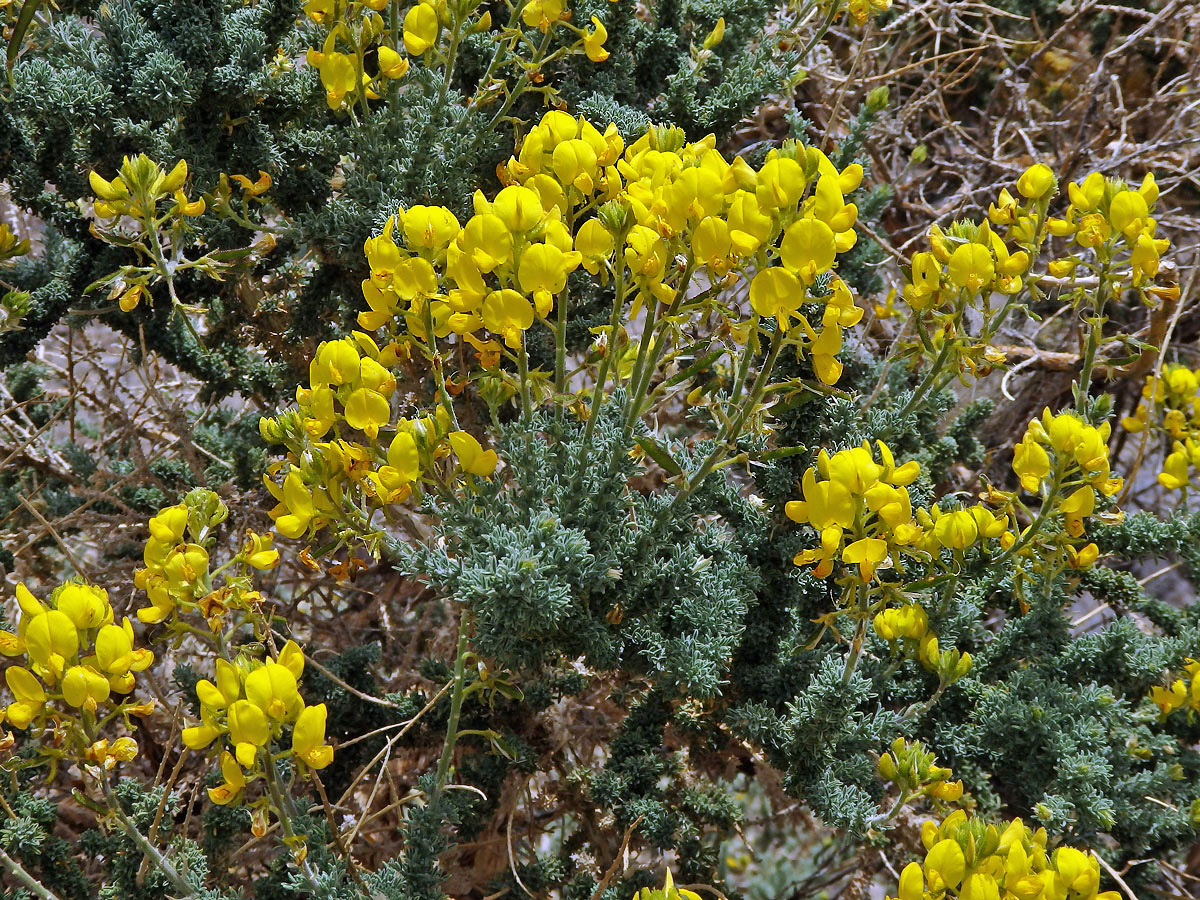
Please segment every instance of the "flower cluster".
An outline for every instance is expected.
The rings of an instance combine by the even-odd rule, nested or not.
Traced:
[[[945,229],[935,225],[929,231],[929,250],[915,253],[903,295],[912,311],[914,337],[904,344],[905,354],[932,366],[917,394],[947,386],[953,379],[984,375],[1007,360],[1005,351],[991,343],[1004,323],[1020,306],[1022,297],[1041,302],[1055,295],[1078,309],[1085,320],[1081,385],[1089,383],[1101,344],[1106,305],[1133,289],[1148,306],[1179,294],[1177,285],[1155,283],[1168,240],[1158,237],[1152,211],[1159,192],[1151,174],[1136,189],[1096,173],[1068,186],[1069,205],[1059,218],[1049,213],[1058,186],[1051,168],[1039,162],[1024,172],[1016,182],[1015,194],[1004,188],[984,220],[957,222]],[[890,304],[879,307],[885,315],[894,314]],[[1126,336],[1111,336],[1134,347]]]
[[[244,609],[256,606],[260,599],[249,577],[250,570],[268,570],[279,564],[279,552],[272,548],[272,536],[248,532],[241,550],[228,565],[220,567],[227,572],[222,585],[214,586],[209,552],[217,527],[227,518],[228,510],[214,492],[198,489],[190,492],[181,503],[162,509],[149,520],[149,538],[145,545],[143,557],[145,567],[135,573],[135,585],[146,593],[149,604],[137,611],[138,619],[148,624],[168,623],[179,628],[179,615],[199,612],[215,633],[218,629],[228,609]]]
[[[1157,477],[1158,483],[1169,490],[1186,491],[1200,474],[1200,370],[1194,370],[1182,364],[1168,364],[1163,367],[1161,374],[1149,376],[1142,390],[1142,398],[1133,415],[1122,418],[1122,426],[1129,432],[1143,432],[1149,430],[1171,441],[1171,451],[1165,455],[1162,470]],[[1155,412],[1155,423],[1150,421],[1152,408]]]
[[[99,737],[102,727],[120,718],[132,731],[131,716],[148,716],[154,702],[137,702],[132,697],[136,674],[153,663],[153,652],[137,647],[131,620],[116,621],[105,591],[86,583],[69,582],[58,587],[43,604],[21,583],[15,591],[21,614],[17,632],[0,631],[0,653],[24,663],[8,665],[4,679],[14,699],[5,710],[4,717],[11,726],[39,738],[38,753],[54,762],[61,758],[93,762],[110,769],[119,761],[132,759],[139,749],[131,737],[120,737],[111,742]]]
[[[414,61],[431,70],[442,69],[444,82],[449,83],[461,42],[468,36],[487,33],[495,51],[488,75],[506,67],[526,66],[533,70],[567,54],[583,54],[596,63],[604,62],[609,56],[603,46],[608,34],[601,20],[593,15],[590,29],[572,26],[566,0],[531,0],[516,7],[508,25],[494,30],[490,11],[478,0],[422,0],[401,11],[386,0],[307,0],[302,7],[308,20],[327,29],[321,48],[311,47],[306,52],[306,63],[318,71],[329,108],[368,111],[369,103],[388,96],[390,85],[406,77]],[[540,47],[533,45],[531,54],[522,54],[527,45],[518,22],[541,32],[546,38]],[[488,76],[481,79],[480,93],[471,103],[482,103],[496,87]],[[519,87],[528,86],[528,76]]]
[[[739,158],[729,164],[715,148],[712,138],[686,145],[677,130],[653,128],[626,148],[613,125],[602,132],[587,122],[553,110],[532,130],[504,170],[509,184],[491,202],[476,194],[475,215],[462,226],[445,208],[416,207],[403,213],[366,246],[373,276],[363,287],[370,311],[360,317],[360,326],[373,330],[397,319],[413,337],[457,335],[473,347],[485,368],[500,361],[502,343],[515,352],[536,320],[546,320],[572,272],[580,267],[605,281],[614,277],[632,299],[631,318],[647,302],[680,305],[696,270],[704,271],[712,283],[733,284],[748,266],[758,269],[750,288],[751,305],[759,316],[776,318],[784,330],[797,321],[812,345],[821,378],[831,384],[841,371],[833,357],[841,345],[840,328],[855,324],[862,316],[842,281],[834,279],[819,333],[798,312],[815,280],[832,269],[837,254],[854,246],[856,210],[843,196],[857,187],[863,171],[856,164],[839,173],[820,151],[795,147],[773,152],[758,173]]]
[[[819,453],[816,466],[807,470],[802,479],[803,501],[791,501],[785,505],[786,516],[796,522],[810,525],[820,534],[821,548],[803,551],[794,558],[797,565],[815,565],[814,575],[827,578],[833,571],[836,558],[848,565],[857,565],[862,582],[870,582],[880,568],[898,568],[896,553],[935,555],[946,548],[957,552],[985,539],[999,538],[1002,544],[1012,542],[1008,516],[995,514],[983,505],[943,512],[936,504],[928,510],[913,510],[907,488],[919,474],[919,464],[912,460],[897,468],[889,447],[877,440],[878,462],[869,444],[829,454],[823,450]]]
[[[926,851],[923,862],[911,862],[901,872],[896,900],[1043,900],[1119,900],[1120,894],[1111,891],[1099,892],[1099,862],[1092,853],[1068,847],[1047,851],[1047,836],[1044,829],[1032,830],[1017,818],[1002,829],[957,809],[941,822],[928,821],[922,826],[921,839]]]
[[[298,406],[296,412],[260,420],[260,432],[267,443],[282,443],[290,450],[288,458],[272,466],[263,481],[278,503],[270,512],[278,533],[290,539],[317,532],[332,522],[364,522],[373,510],[404,502],[427,485],[443,488],[457,476],[490,477],[500,462],[495,450],[485,450],[474,436],[452,427],[451,415],[443,405],[436,408],[433,415],[392,421],[391,399],[396,389],[396,380],[387,367],[395,363],[398,344],[389,344],[381,351],[370,336],[356,331],[353,338],[321,344],[310,366],[310,385],[297,390]],[[453,456],[453,466],[439,462]],[[353,432],[362,432],[363,440],[355,440]]]
[[[87,291],[108,287],[108,299],[116,299],[121,310],[127,313],[135,309],[156,283],[165,282],[176,312],[193,312],[181,304],[176,296],[175,279],[189,270],[219,280],[234,266],[249,257],[250,250],[218,250],[193,258],[188,257],[187,251],[193,242],[191,220],[203,214],[207,208],[205,197],[189,198],[186,191],[189,172],[187,162],[180,159],[169,172],[144,153],[134,157],[124,157],[119,173],[109,181],[94,170],[88,175],[95,198],[92,204],[95,220],[89,225],[92,234],[106,243],[132,249],[138,257],[137,263],[123,266],[89,285]],[[221,212],[232,212],[226,194]],[[251,184],[244,176],[234,176]]]
[[[848,566],[857,566],[858,576],[864,582],[870,582],[878,569],[897,567],[898,553],[911,552],[922,537],[922,529],[915,521],[907,488],[919,475],[919,463],[911,461],[897,467],[889,447],[878,441],[878,461],[869,444],[836,452],[831,457],[824,449],[818,454],[817,466],[807,469],[802,478],[803,500],[789,501],[785,507],[786,516],[794,522],[811,525],[820,535],[820,547],[800,552],[793,561],[798,565],[814,565],[817,578],[832,575],[837,559]]]
[[[473,381],[490,407],[519,393],[526,413],[547,397],[566,404],[565,344],[569,278],[580,269],[614,290],[613,316],[602,336],[600,375],[592,404],[600,397],[625,322],[644,317],[642,346],[615,369],[634,389],[631,419],[650,390],[653,367],[669,356],[667,334],[720,342],[720,352],[748,357],[757,351],[760,324],[774,318],[772,363],[786,343],[807,354],[817,378],[828,385],[838,381],[843,331],[863,316],[844,282],[832,273],[837,255],[855,245],[856,207],[844,198],[863,178],[858,164],[838,171],[821,151],[792,144],[772,152],[757,172],[743,160],[726,161],[711,138],[687,144],[678,129],[654,128],[627,146],[613,125],[605,129],[552,110],[526,136],[517,154],[501,167],[505,186],[490,200],[477,191],[472,215],[464,224],[446,208],[419,205],[399,211],[365,246],[371,275],[361,284],[367,307],[357,318],[363,332],[321,345],[310,365],[309,384],[298,391],[296,412],[262,422],[264,440],[286,445],[290,457],[275,468],[267,485],[279,502],[273,513],[279,533],[295,538],[333,523],[363,532],[374,510],[404,501],[424,486],[450,487],[456,474],[485,477],[496,468],[497,456],[456,425],[451,397]],[[423,359],[432,371],[438,405],[434,414],[411,419],[394,416],[400,402],[395,371]],[[554,334],[558,351],[552,392],[549,375],[529,370],[525,333],[542,326]],[[750,318],[717,293],[749,279]],[[800,312],[806,302],[821,312],[819,328]],[[458,466],[447,474],[437,461],[452,453]],[[581,419],[590,417],[580,403],[571,405]],[[762,397],[750,391],[748,409]]]
[[[1154,686],[1150,692],[1150,698],[1159,708],[1164,719],[1177,709],[1185,709],[1190,721],[1200,710],[1200,661],[1189,659],[1185,663],[1181,676],[1171,681],[1169,687]]]
[[[915,659],[926,669],[938,675],[940,684],[946,687],[966,676],[973,664],[972,654],[955,649],[945,650],[940,649],[937,635],[929,628],[928,617],[923,607],[915,603],[906,603],[899,607],[886,608],[875,614],[872,620],[872,626],[877,636],[887,642],[893,655]]]
[[[864,25],[873,16],[878,16],[891,9],[892,0],[846,0],[845,5],[847,11],[857,25]],[[841,3],[829,3],[828,5],[836,8]]]
[[[927,796],[940,802],[956,802],[962,797],[963,785],[961,780],[951,781],[953,774],[950,768],[938,766],[934,754],[926,750],[920,742],[909,742],[900,736],[891,744],[890,751],[881,755],[877,768],[881,777],[899,786],[904,803],[918,796]]]
[[[311,769],[322,769],[333,761],[333,748],[325,742],[326,704],[307,706],[299,694],[299,680],[304,668],[304,655],[294,642],[288,640],[275,658],[262,661],[243,655],[233,661],[217,659],[214,682],[203,678],[195,686],[201,709],[201,723],[183,729],[182,740],[192,750],[206,750],[219,739],[231,749],[222,749],[220,765],[225,782],[208,791],[213,802],[223,805],[236,801],[249,783],[260,777],[271,778],[265,767],[284,755]],[[269,752],[287,726],[291,726],[291,751]]]
[[[989,342],[1012,309],[1017,295],[1026,287],[1026,277],[1043,236],[1048,203],[1055,189],[1055,179],[1048,167],[1038,164],[1026,171],[1016,183],[1019,199],[1004,188],[997,203],[990,206],[987,218],[979,222],[959,221],[944,229],[936,225],[929,232],[929,250],[913,254],[908,282],[903,289],[903,296],[913,313],[921,343],[911,348],[915,356],[932,355],[934,370],[946,382],[955,377],[986,374],[990,368],[1004,361],[1004,355]],[[995,294],[1002,302],[992,301]]]
[[[1015,446],[1012,466],[1024,491],[1042,497],[1042,517],[1052,512],[1061,516],[1066,534],[1071,538],[1081,538],[1084,533],[1084,520],[1096,514],[1097,494],[1110,498],[1122,488],[1123,479],[1111,475],[1107,443],[1111,429],[1107,422],[1095,427],[1073,413],[1066,412],[1053,415],[1047,408],[1041,417],[1030,422],[1020,442]],[[1089,544],[1074,557],[1094,561],[1095,546]]]
[[[1092,252],[1086,258],[1072,253],[1052,261],[1048,266],[1051,276],[1071,276],[1080,265],[1097,272],[1101,279],[1109,281],[1113,297],[1128,287],[1138,291],[1147,305],[1157,305],[1157,299],[1177,292],[1177,288],[1156,286],[1153,281],[1159,272],[1161,257],[1170,245],[1168,239],[1157,237],[1157,223],[1152,214],[1159,192],[1152,173],[1147,174],[1138,188],[1131,188],[1123,182],[1093,172],[1080,182],[1068,184],[1069,205],[1061,218],[1051,218],[1047,224],[1050,235],[1069,238],[1072,246]]]

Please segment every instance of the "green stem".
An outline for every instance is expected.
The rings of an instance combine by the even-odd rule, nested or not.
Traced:
[[[182,895],[188,897],[195,896],[195,890],[179,873],[176,869],[136,826],[125,813],[114,793],[108,781],[107,775],[102,771],[100,777],[101,788],[107,803],[123,830]]]
[[[767,384],[769,375],[776,363],[784,345],[785,337],[783,329],[777,327],[767,359],[757,375],[750,395],[731,426],[722,430],[717,439],[717,445],[705,460],[697,474],[688,480],[671,505],[673,505],[692,493],[695,489],[715,468],[724,454],[724,447],[728,440],[737,438],[749,417],[760,401]]]
[[[757,339],[756,334],[759,317],[757,313],[753,313],[751,318],[750,329],[739,366],[735,376],[733,385],[731,387],[730,408],[739,402],[742,390],[748,374],[750,362],[753,355],[752,346]]]
[[[1076,384],[1076,410],[1079,415],[1086,418],[1087,406],[1090,393],[1090,384],[1092,375],[1101,341],[1103,326],[1103,317],[1098,314],[1088,322],[1088,333],[1083,361],[1079,378]]]
[[[829,12],[826,17],[811,38],[802,49],[797,58],[799,60],[804,60],[808,54],[825,35],[835,20],[840,8],[840,4],[835,3],[831,3]]]
[[[4,850],[0,848],[0,863],[33,894],[42,900],[60,900],[57,896],[31,876],[18,862],[7,854]]]
[[[554,328],[555,338],[555,402],[556,409],[555,416],[556,422],[561,422],[564,414],[564,405],[563,398],[567,390],[566,367],[567,293],[565,289],[556,300],[558,307],[558,315],[556,324]]]
[[[284,795],[279,786],[279,776],[274,759],[270,759],[264,769],[264,775],[269,794],[289,849],[294,849],[307,838],[298,836],[292,824],[293,809],[290,797]],[[298,867],[313,894],[321,894],[306,860],[298,861]]]
[[[1038,513],[1030,525],[1013,545],[989,565],[994,570],[999,570],[1009,559],[1026,546],[1037,536],[1053,508],[1055,502],[1061,490],[1062,475],[1060,467],[1055,470],[1052,486],[1048,492]]]
[[[436,344],[431,303],[426,298],[423,311],[426,334],[426,341],[430,350],[431,362],[435,376],[438,398],[445,409],[455,429],[459,429],[458,423],[451,399],[446,388],[444,373],[440,356]]]
[[[438,763],[436,778],[436,788],[439,793],[445,788],[458,735],[458,727],[464,698],[466,694],[465,675],[465,667],[468,644],[468,629],[467,614],[464,609],[459,625],[451,702],[451,706],[442,753]]]
[[[461,37],[462,22],[460,5],[455,2],[452,17],[451,28],[452,34],[446,58],[445,73],[439,96],[439,105],[444,106],[453,75],[454,68],[456,61],[458,47]]]
[[[864,590],[860,591],[860,586],[856,581],[852,587],[847,607],[854,606],[857,620],[855,635],[852,641],[850,654],[847,658],[843,672],[842,679],[842,684],[849,684],[859,662],[865,642],[866,626],[869,594]]]
[[[652,297],[646,307],[646,314],[638,352],[630,380],[630,390],[627,399],[627,411],[624,432],[627,436],[631,431],[639,411],[638,407],[643,385],[643,370],[657,323],[657,309],[660,303]]]
[[[634,424],[641,415],[643,410],[642,399],[649,396],[648,390],[650,381],[665,351],[667,343],[665,337],[659,344],[649,364],[646,364],[646,355],[655,330],[676,313],[681,301],[685,299],[696,264],[691,260],[683,275],[674,298],[662,317],[651,318],[651,306],[647,306],[646,330],[644,330],[631,384],[630,402],[624,433],[626,442],[631,433]],[[656,311],[658,307],[656,303],[653,309]]]
[[[590,446],[596,420],[612,360],[616,350],[616,335],[624,305],[624,278],[625,272],[624,261],[618,249],[616,260],[617,269],[614,279],[614,302],[607,335],[606,350],[596,381],[589,414],[580,451],[579,464],[581,468]],[[622,235],[618,247],[624,243],[624,235]]]
[[[935,383],[937,377],[948,358],[954,340],[948,336],[945,336],[937,357],[932,366],[914,391],[913,395],[901,410],[900,416],[907,415],[928,392]]]
[[[480,134],[491,133],[509,112],[516,101],[528,86],[530,78],[529,68],[536,69],[540,67],[549,45],[553,28],[553,23],[545,33],[533,60],[519,78],[499,110],[494,115],[489,124],[488,128],[481,131]]]
[[[518,368],[521,385],[522,418],[523,424],[528,424],[532,417],[532,404],[528,366],[528,357],[525,332],[521,331],[521,344],[518,359]]]

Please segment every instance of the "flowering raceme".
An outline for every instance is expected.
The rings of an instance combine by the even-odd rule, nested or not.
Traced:
[[[1128,432],[1147,432],[1169,442],[1169,451],[1165,454],[1161,472],[1157,476],[1158,483],[1168,490],[1186,492],[1200,473],[1200,372],[1181,364],[1166,364],[1159,375],[1148,376],[1142,390],[1142,399],[1131,416],[1123,417],[1121,424]],[[1154,422],[1150,422],[1151,410],[1155,411]]]
[[[528,53],[516,23],[493,31],[491,13],[478,1],[450,5],[441,0],[420,0],[402,11],[402,17],[380,15],[389,9],[383,0],[307,0],[302,7],[308,20],[328,30],[320,47],[308,47],[305,62],[319,73],[329,109],[368,112],[370,102],[395,97],[391,84],[405,78],[414,63],[430,70],[441,68],[448,70],[437,77],[448,82],[457,50],[466,37],[487,32],[490,41],[497,45],[497,64],[528,66],[536,70],[549,55],[579,54],[596,63],[604,63],[609,55],[604,46],[608,33],[603,23],[593,15],[590,29],[576,27],[569,22],[570,13],[564,0],[530,0],[520,7],[520,21],[547,36],[547,44]],[[483,104],[492,84],[483,84],[471,104]],[[371,67],[368,61],[373,54],[378,65]]]
[[[1180,677],[1172,680],[1168,687],[1154,686],[1150,691],[1149,697],[1159,708],[1164,719],[1176,710],[1184,709],[1190,722],[1200,711],[1200,661],[1187,659]]]
[[[1006,361],[1005,351],[992,343],[1004,324],[1023,311],[1022,298],[1039,301],[1056,295],[1079,311],[1083,319],[1081,356],[1086,364],[1079,384],[1089,383],[1105,336],[1128,341],[1128,335],[1103,336],[1105,306],[1132,290],[1148,307],[1178,295],[1177,285],[1155,282],[1169,241],[1158,236],[1152,212],[1159,192],[1151,174],[1136,188],[1096,173],[1066,187],[1070,203],[1060,217],[1051,215],[1051,204],[1059,188],[1051,168],[1038,162],[1018,177],[1014,193],[1004,188],[981,222],[959,221],[945,228],[935,225],[929,231],[929,249],[914,254],[904,294],[915,326],[914,337],[902,342],[903,354],[932,366],[909,405],[915,404],[925,393],[945,387],[955,379],[983,376]],[[1083,273],[1097,276],[1093,279],[1076,278]],[[889,317],[895,312],[881,305]]]
[[[940,822],[926,820],[921,829],[921,840],[926,852],[923,861],[910,863],[901,873],[895,900],[932,900],[937,897],[961,900],[1119,900],[1120,894],[1114,891],[1100,892],[1099,862],[1093,854],[1070,847],[1061,847],[1048,852],[1046,829],[1032,830],[1019,819],[1014,819],[1003,829],[957,810]]]
[[[758,172],[741,160],[727,162],[710,138],[687,144],[678,130],[654,128],[627,146],[612,124],[602,131],[586,121],[552,110],[527,134],[517,154],[501,168],[505,186],[492,198],[475,193],[472,216],[463,223],[445,207],[415,206],[400,211],[364,244],[370,275],[361,283],[366,306],[351,337],[322,344],[310,364],[309,383],[297,391],[297,412],[262,423],[263,438],[286,445],[290,458],[274,467],[267,486],[278,502],[272,513],[279,534],[292,538],[369,519],[371,510],[399,503],[431,487],[447,488],[452,475],[440,461],[452,451],[462,475],[487,478],[499,463],[494,453],[455,424],[450,392],[473,380],[503,387],[497,398],[520,396],[525,414],[549,396],[550,376],[528,371],[527,333],[536,328],[550,330],[558,344],[554,385],[559,399],[565,394],[565,334],[570,277],[581,268],[614,289],[613,321],[601,332],[606,342],[622,337],[627,321],[646,319],[642,346],[617,371],[639,395],[630,416],[636,415],[668,337],[719,340],[699,327],[712,307],[731,320],[744,312],[691,299],[703,277],[713,290],[749,280],[750,319],[728,329],[741,343],[718,345],[740,357],[758,345],[755,329],[771,319],[778,352],[787,344],[809,359],[818,382],[836,384],[843,333],[863,317],[847,285],[832,272],[838,255],[854,246],[857,209],[844,198],[862,182],[861,165],[837,170],[820,150],[793,145],[771,152]],[[437,403],[434,414],[412,419],[395,416],[396,370],[423,358],[433,370]],[[821,312],[811,323],[800,307],[807,303]],[[600,395],[612,356],[601,362]],[[445,370],[457,358],[459,371]]]
[[[5,682],[14,698],[3,714],[9,724],[38,738],[37,750],[53,760],[61,758],[93,762],[110,770],[117,762],[131,760],[137,753],[137,744],[127,736],[110,741],[99,736],[97,723],[120,717],[132,731],[131,717],[149,715],[154,702],[139,702],[131,697],[136,675],[152,665],[154,653],[138,647],[130,619],[117,623],[105,591],[86,583],[69,582],[57,588],[43,604],[21,583],[15,591],[21,614],[17,632],[0,631],[0,654],[25,664],[11,664],[5,671]]]
[[[173,628],[184,613],[199,612],[216,632],[228,609],[252,607],[259,600],[248,574],[253,570],[269,570],[279,564],[279,552],[272,547],[273,537],[248,531],[245,542],[230,564],[238,568],[229,571],[230,566],[220,567],[226,572],[223,584],[214,586],[210,563],[210,552],[214,531],[227,517],[229,511],[213,492],[198,489],[190,492],[181,503],[162,509],[148,521],[150,534],[142,556],[146,567],[135,572],[134,582],[147,596],[148,604],[137,611],[138,619],[147,624],[169,623]]]
[[[807,470],[803,477],[803,500],[788,501],[784,510],[791,521],[810,525],[819,533],[821,547],[796,554],[796,565],[815,565],[814,576],[827,577],[833,573],[836,560],[856,568],[862,582],[870,582],[880,568],[896,568],[900,553],[909,552],[922,536],[922,530],[914,518],[907,488],[919,475],[919,465],[913,461],[896,468],[890,449],[880,440],[878,462],[868,444],[830,454],[821,450],[816,466]]]
[[[201,723],[184,728],[182,735],[183,743],[192,750],[205,750],[219,740],[230,749],[220,750],[220,764],[225,783],[208,791],[213,802],[223,805],[236,801],[245,787],[263,775],[265,766],[270,764],[262,755],[280,736],[285,726],[292,725],[292,756],[311,769],[322,769],[332,762],[333,750],[325,741],[326,705],[307,706],[299,695],[299,680],[304,668],[303,652],[290,640],[280,649],[278,657],[261,662],[248,658],[216,660],[215,681],[203,679],[195,685],[201,711]]]
[[[1081,537],[1084,531],[1083,520],[1094,514],[1097,492],[1109,498],[1120,490],[1124,480],[1111,475],[1107,444],[1111,428],[1107,422],[1098,427],[1088,424],[1072,412],[1052,415],[1047,408],[1041,418],[1030,422],[1021,440],[1014,449],[1013,469],[1020,480],[1022,489],[1029,493],[1041,492],[1063,517],[1066,531],[1073,538]]]

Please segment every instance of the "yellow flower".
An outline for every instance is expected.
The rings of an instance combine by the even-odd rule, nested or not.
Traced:
[[[336,0],[306,0],[302,8],[304,12],[311,20],[317,24],[323,24],[334,15],[336,4]]]
[[[819,219],[805,218],[790,225],[785,232],[780,248],[780,260],[807,284],[812,284],[817,275],[829,271],[834,262],[837,250],[834,232],[829,225]]]
[[[439,29],[438,13],[433,5],[426,3],[418,3],[406,13],[403,23],[403,41],[407,52],[413,56],[419,56],[425,53],[436,41]]]
[[[779,156],[767,160],[758,172],[755,194],[759,204],[764,210],[775,210],[794,209],[802,196],[807,185],[807,180],[802,167],[795,159]]]
[[[25,628],[24,637],[29,658],[47,670],[55,680],[60,677],[67,661],[75,656],[79,648],[79,636],[75,625],[67,615],[58,610],[51,609],[31,618]]]
[[[41,683],[29,670],[18,666],[11,666],[5,672],[5,682],[16,700],[6,708],[6,718],[15,728],[24,729],[41,713],[46,701],[46,693]]]
[[[449,434],[449,441],[463,471],[476,476],[485,477],[494,473],[498,463],[498,456],[494,450],[484,451],[478,440],[466,432],[456,431]]]
[[[344,413],[347,424],[351,427],[364,432],[373,440],[377,437],[379,429],[390,421],[391,411],[387,398],[381,393],[366,387],[361,387],[351,393],[346,400]]]
[[[247,700],[238,700],[229,707],[228,716],[229,739],[234,743],[236,760],[244,767],[248,768],[254,765],[259,747],[265,747],[270,737],[269,724],[265,712],[257,705]]]
[[[188,518],[188,508],[182,504],[161,509],[156,515],[149,520],[148,527],[152,538],[162,544],[171,545],[181,542],[186,529]]]
[[[413,435],[407,432],[399,431],[394,437],[389,446],[387,457],[388,464],[386,468],[392,470],[388,475],[403,484],[415,482],[421,475],[420,457],[417,445]]]
[[[403,215],[403,231],[405,240],[410,248],[419,248],[440,252],[446,249],[447,245],[458,236],[460,229],[458,221],[450,210],[440,207],[418,205],[410,208]],[[425,8],[433,9],[422,3],[417,9]]]
[[[822,383],[828,385],[836,385],[843,370],[842,364],[836,359],[836,354],[842,349],[842,334],[835,318],[834,324],[827,324],[823,331],[818,334],[805,320],[800,319],[810,340],[808,348],[815,374]]]
[[[218,659],[215,668],[216,684],[204,678],[197,682],[196,693],[202,705],[214,710],[224,710],[241,697],[241,679],[237,669],[233,664],[223,659]]]
[[[858,565],[863,582],[872,580],[875,570],[888,558],[888,545],[886,541],[875,538],[864,538],[850,544],[843,550],[842,561],[850,565]]]
[[[354,63],[348,55],[335,51],[322,54],[319,70],[322,83],[326,90],[327,105],[332,109],[338,109],[346,95],[357,88],[357,76]]]
[[[305,707],[297,719],[293,733],[293,751],[309,768],[322,769],[332,762],[334,753],[333,748],[324,742],[327,717],[327,706],[323,703],[316,706]]]
[[[733,248],[728,224],[723,220],[714,216],[707,216],[700,221],[692,231],[692,247],[693,257],[697,263],[706,265],[718,275],[724,275],[733,266],[732,252]]]
[[[378,61],[380,73],[390,79],[398,79],[404,76],[409,68],[409,60],[387,45],[381,45],[378,49]]]
[[[705,38],[702,45],[703,49],[708,50],[720,44],[724,36],[726,24],[723,16],[718,18],[709,34]]]
[[[598,274],[602,263],[610,258],[614,248],[614,240],[612,235],[597,218],[586,220],[579,228],[574,241],[576,251],[580,253],[583,267],[591,274]]]
[[[1093,514],[1095,502],[1095,490],[1090,486],[1083,486],[1074,491],[1059,504],[1059,510],[1064,516],[1064,525],[1068,533],[1073,537],[1080,537],[1083,533],[1083,518]]]
[[[586,54],[589,60],[596,63],[605,62],[611,54],[602,46],[607,39],[607,32],[604,26],[596,16],[591,16],[591,22],[594,27],[592,31],[585,33],[583,40]]]
[[[1149,211],[1147,201],[1140,193],[1130,190],[1124,190],[1115,195],[1110,204],[1108,218],[1113,228],[1122,233],[1128,238],[1133,239],[1148,226]]]
[[[522,255],[518,272],[518,280],[522,290],[533,295],[538,314],[544,318],[551,312],[553,296],[565,289],[568,274],[576,269],[582,260],[581,254],[575,251],[565,253],[553,244],[545,243],[535,243],[528,246]]]
[[[271,512],[277,531],[286,538],[298,538],[307,531],[315,515],[315,509],[312,496],[305,485],[299,472],[293,468],[284,479],[282,489],[276,486],[269,476],[264,476],[264,483],[279,502]]]
[[[751,283],[749,295],[751,305],[755,312],[764,317],[773,317],[778,320],[780,328],[785,330],[789,327],[791,318],[797,316],[798,309],[805,302],[805,291],[799,280],[792,272],[780,267],[771,267],[758,272]]]
[[[995,279],[995,271],[993,257],[987,248],[979,244],[969,243],[960,246],[951,254],[947,269],[951,281],[959,288],[964,288],[972,295],[977,294]]]
[[[181,740],[187,748],[194,750],[202,750],[208,747],[222,733],[220,729],[204,721],[201,725],[185,727],[181,732]]]
[[[95,628],[113,620],[113,613],[105,592],[92,586],[78,583],[68,583],[61,588],[55,599],[57,609],[68,616],[79,631]]]
[[[245,775],[234,756],[227,751],[223,751],[220,758],[220,767],[223,779],[223,783],[207,791],[210,800],[217,805],[227,805],[236,801],[244,789],[247,783]]]
[[[940,514],[936,505],[932,509],[934,514],[933,535],[943,547],[961,550],[974,544],[979,535],[977,523],[971,511],[963,509]]]
[[[920,641],[928,632],[928,618],[923,608],[916,604],[907,604],[902,607],[884,610],[873,618],[873,628],[881,638],[890,642],[894,642],[901,638]]]
[[[120,626],[111,624],[103,626],[98,632],[95,640],[96,662],[101,671],[110,675],[122,675],[128,673],[134,665],[134,650],[131,632]]]
[[[113,770],[118,762],[129,761],[135,758],[138,752],[138,746],[132,738],[126,737],[116,738],[110,745],[108,739],[102,739],[89,746],[85,752],[85,758],[90,761],[99,764],[107,771]]]
[[[771,235],[772,223],[770,216],[761,209],[756,194],[745,191],[738,191],[734,196],[728,212],[729,233],[733,248],[739,256],[748,257],[757,251]]]
[[[124,312],[130,312],[138,306],[142,297],[147,292],[143,285],[138,284],[132,286],[122,293],[118,300],[118,306]]]
[[[543,33],[547,32],[552,23],[561,18],[565,10],[565,0],[529,0],[524,5],[521,12],[522,20],[528,28],[537,28]]]
[[[1037,491],[1041,483],[1050,473],[1050,461],[1046,450],[1036,441],[1027,437],[1017,444],[1014,451],[1013,470],[1019,477],[1022,488],[1029,493],[1033,493]]]
[[[250,531],[247,535],[247,540],[242,549],[242,554],[246,564],[257,570],[264,571],[275,568],[280,562],[279,550],[273,549],[273,534],[260,534]]]
[[[246,699],[260,709],[270,718],[279,721],[292,721],[302,708],[296,677],[287,667],[276,662],[269,662],[246,675],[244,683]]]
[[[107,679],[90,666],[71,666],[63,675],[61,687],[64,698],[69,705],[78,708],[85,708],[92,712],[96,710],[98,704],[108,699],[111,688]]]
[[[509,289],[491,292],[485,299],[482,306],[481,314],[484,325],[490,331],[503,338],[506,345],[513,349],[520,348],[523,338],[523,332],[532,327],[534,320],[534,311],[528,300],[518,292]]]
[[[921,866],[918,862],[911,862],[902,870],[898,887],[898,900],[923,900],[924,894],[924,878]]]
[[[1057,185],[1056,179],[1052,169],[1045,164],[1039,163],[1031,166],[1018,178],[1017,185],[1018,192],[1024,197],[1031,199],[1041,199],[1053,192]]]
[[[962,881],[966,872],[966,860],[962,848],[957,841],[948,838],[939,841],[928,851],[924,863],[924,870],[932,892],[957,888]]]

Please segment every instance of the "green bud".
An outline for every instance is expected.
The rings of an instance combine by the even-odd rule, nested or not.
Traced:
[[[872,90],[868,93],[865,103],[867,110],[872,113],[876,113],[885,108],[889,102],[889,90],[887,86],[883,86]]]
[[[633,222],[632,211],[618,200],[611,200],[600,206],[597,215],[601,223],[614,236],[626,235]]]

